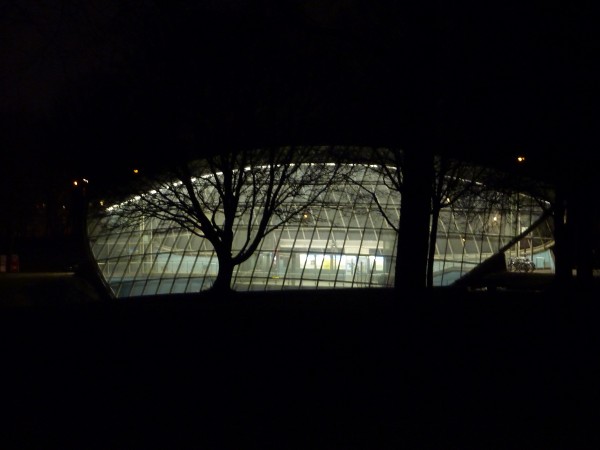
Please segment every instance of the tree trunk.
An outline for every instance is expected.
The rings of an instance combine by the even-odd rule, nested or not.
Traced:
[[[231,254],[228,255],[218,254],[217,255],[219,266],[217,277],[211,288],[212,291],[223,292],[231,292],[232,288],[231,286],[234,267],[235,267],[232,261]]]
[[[555,281],[557,286],[563,288],[570,286],[572,279],[572,268],[570,251],[568,243],[568,235],[566,219],[566,211],[563,193],[558,187],[557,197],[553,212],[554,228],[554,248],[553,250],[555,258]]]
[[[426,149],[412,148],[405,153],[404,166],[405,170],[403,191],[401,201],[400,221],[398,237],[395,287],[401,289],[425,289],[426,283],[427,260],[429,241],[429,229],[432,181],[433,159],[433,153]]]
[[[427,287],[433,287],[433,271],[434,267],[435,247],[437,239],[438,221],[440,213],[440,208],[436,206],[437,207],[432,208],[431,223],[431,228],[429,236],[429,243],[427,265]]]

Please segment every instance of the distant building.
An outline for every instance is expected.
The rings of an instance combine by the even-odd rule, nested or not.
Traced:
[[[393,285],[397,235],[369,195],[358,195],[356,183],[346,182],[337,185],[329,205],[309,209],[294,221],[268,235],[251,258],[240,265],[234,270],[233,289],[240,291],[256,290],[381,287]],[[118,297],[194,292],[209,289],[217,274],[218,262],[210,243],[172,223],[150,218],[136,229],[105,227],[105,219],[90,220],[88,231],[92,252],[105,279]],[[539,203],[530,197],[515,194],[504,198],[502,208],[494,209],[483,203],[470,202],[467,211],[464,203],[457,203],[442,210],[439,220],[434,263],[434,284],[439,286],[451,284],[502,249],[510,256],[526,255],[540,269],[554,270],[550,249],[553,239],[549,221],[535,222],[543,215]],[[364,167],[361,181],[377,188],[379,202],[389,219],[398,223],[400,212],[400,194],[387,188],[380,174]]]

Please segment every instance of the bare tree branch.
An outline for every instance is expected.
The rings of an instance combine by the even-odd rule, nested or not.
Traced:
[[[329,161],[322,155],[328,150],[321,147],[287,147],[261,149],[252,151],[244,150],[213,155],[205,160],[177,164],[173,170],[156,177],[149,176],[140,180],[132,197],[107,210],[108,216],[116,226],[127,227],[151,218],[173,223],[196,235],[206,238],[214,247],[219,263],[219,271],[214,288],[230,289],[233,267],[247,260],[256,250],[266,235],[294,220],[304,211],[311,207],[326,202],[326,192],[338,179],[340,165]]]

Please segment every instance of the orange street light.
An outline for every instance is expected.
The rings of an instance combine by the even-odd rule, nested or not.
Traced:
[[[517,159],[518,162],[521,163],[525,161],[525,157],[523,156],[518,156]]]

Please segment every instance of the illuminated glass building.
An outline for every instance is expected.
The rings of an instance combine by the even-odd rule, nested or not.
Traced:
[[[328,200],[326,204],[308,209],[295,220],[267,235],[251,258],[234,269],[232,289],[240,291],[252,290],[380,287],[393,285],[397,235],[388,221],[398,224],[400,211],[400,194],[388,188],[379,172],[365,167],[358,172],[361,178],[339,183],[327,194]],[[109,219],[94,219],[90,217],[88,232],[92,252],[106,281],[117,297],[194,292],[209,289],[217,275],[218,262],[210,243],[173,223],[149,218],[135,229],[104,226]],[[440,286],[450,284],[499,251],[503,251],[509,256],[525,255],[536,264],[537,270],[555,270],[549,247],[554,243],[549,221],[540,219],[543,211],[538,201],[522,194],[496,195],[501,201],[492,206],[483,201],[456,202],[440,211],[434,262],[434,284]],[[359,184],[377,192],[379,207],[370,195],[364,195]]]

